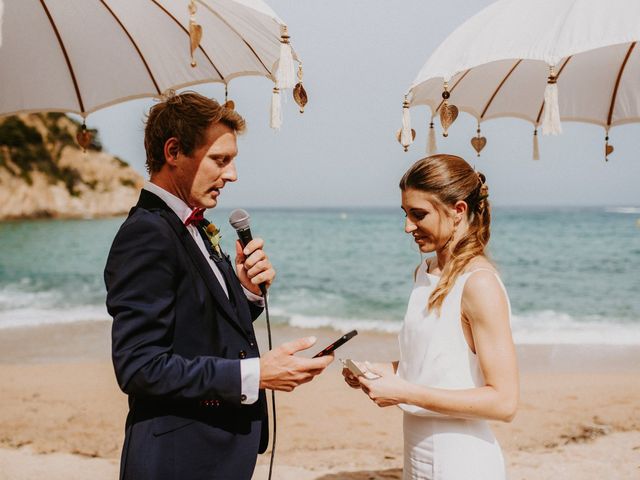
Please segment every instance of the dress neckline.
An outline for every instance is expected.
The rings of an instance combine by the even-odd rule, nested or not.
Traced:
[[[464,276],[464,275],[473,273],[480,270],[484,270],[489,271],[497,275],[497,273],[495,270],[484,267],[480,267],[478,268],[473,270],[461,272],[459,276],[460,277]],[[439,275],[432,273],[429,272],[429,265],[428,260],[427,258],[424,262],[425,268],[424,270],[426,275],[431,276],[437,278],[441,278],[442,275]]]

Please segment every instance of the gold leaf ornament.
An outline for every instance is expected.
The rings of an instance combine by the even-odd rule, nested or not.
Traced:
[[[297,83],[294,88],[293,93],[293,98],[300,108],[299,109],[300,113],[304,113],[304,109],[308,101],[308,97],[306,91],[301,83]]]
[[[85,152],[90,145],[92,141],[92,134],[86,129],[86,125],[84,123],[79,130],[76,135],[76,139],[78,143],[82,148]]]
[[[190,23],[189,26],[190,43],[191,55],[191,66],[196,68],[197,63],[194,57],[194,53],[198,47],[200,43],[202,36],[202,26],[196,23]]]
[[[477,153],[478,158],[479,157],[481,152],[486,145],[487,141],[486,137],[482,136],[481,135],[480,127],[478,127],[476,136],[472,138],[470,142],[472,146]]]
[[[458,116],[459,111],[456,106],[448,103],[448,99],[450,98],[450,93],[448,90],[448,85],[445,81],[444,86],[444,90],[442,94],[442,97],[444,101],[440,109],[439,114],[441,123],[443,130],[443,136],[446,137],[448,136],[448,130],[450,126],[454,123]]]
[[[191,57],[191,66],[196,68],[197,63],[194,57],[194,54],[199,45],[202,38],[202,32],[203,34],[202,26],[198,24],[195,20],[195,16],[197,9],[195,2],[191,0],[189,7],[190,18],[189,25],[190,49]]]
[[[398,142],[402,144],[402,128],[396,132],[396,138]],[[416,135],[416,131],[412,127],[411,131],[412,141],[415,140]],[[403,145],[404,151],[408,151],[408,145]]]
[[[458,109],[455,105],[451,105],[447,103],[444,103],[440,110],[440,119],[443,130],[443,136],[446,137],[448,136],[448,130],[450,126],[454,123],[457,118],[459,113]]]
[[[300,113],[304,113],[304,109],[308,101],[308,96],[302,82],[303,76],[302,64],[300,63],[298,67],[297,78],[298,76],[298,83],[294,87],[293,92],[293,96],[294,100],[299,107]]]
[[[612,152],[613,154],[614,149],[613,145],[609,144],[607,144],[605,148],[605,152],[606,156],[609,156]]]
[[[484,136],[480,137],[473,137],[471,140],[471,144],[474,149],[477,153],[478,156],[480,156],[480,153],[485,146],[486,146],[487,140]]]
[[[609,144],[609,137],[607,132],[607,136],[605,138],[605,161],[608,161],[608,156],[614,152],[614,148],[613,145]]]

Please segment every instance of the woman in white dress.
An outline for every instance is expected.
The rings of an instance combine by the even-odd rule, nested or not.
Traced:
[[[419,265],[415,272],[415,282],[399,337],[400,361],[391,363],[367,363],[358,365],[380,377],[375,379],[354,376],[348,369],[343,370],[346,382],[354,388],[360,388],[380,407],[397,405],[404,410],[404,479],[455,480],[499,480],[505,478],[505,468],[501,450],[486,420],[511,421],[515,415],[519,394],[518,368],[510,327],[510,307],[506,291],[494,267],[485,256],[485,249],[490,237],[490,209],[485,178],[460,157],[449,155],[434,155],[418,161],[406,172],[401,181],[402,207],[406,215],[405,231],[413,236],[421,252],[435,254]]]

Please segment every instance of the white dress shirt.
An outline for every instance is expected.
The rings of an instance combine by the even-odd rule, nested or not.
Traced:
[[[259,358],[240,359],[241,373],[241,390],[244,400],[241,404],[254,404],[258,399],[260,376],[260,365]],[[192,209],[184,201],[150,181],[145,181],[143,189],[144,189],[154,194],[164,201],[180,219],[184,223],[191,213]],[[195,225],[191,224],[186,227],[192,237],[210,266],[219,283],[227,296],[229,296],[226,283],[222,274],[215,262],[211,259],[203,239],[199,233],[198,229]],[[242,286],[248,300],[262,308],[264,305],[264,299],[260,296],[254,294]]]

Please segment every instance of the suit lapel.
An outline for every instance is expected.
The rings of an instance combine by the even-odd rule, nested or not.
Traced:
[[[206,286],[223,313],[228,317],[232,324],[236,327],[248,338],[248,334],[240,322],[237,314],[224,291],[213,272],[211,267],[185,226],[175,213],[158,197],[154,194],[142,189],[139,202],[137,206],[149,210],[158,210],[160,214],[167,222],[175,233],[178,238],[192,260],[196,268],[202,277]]]

